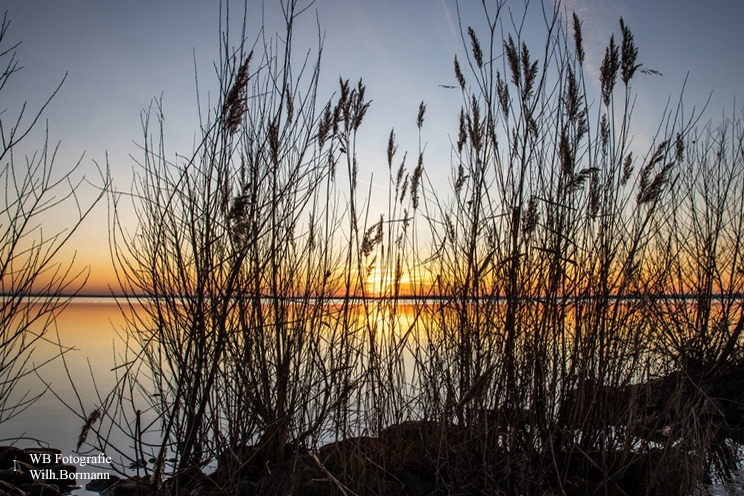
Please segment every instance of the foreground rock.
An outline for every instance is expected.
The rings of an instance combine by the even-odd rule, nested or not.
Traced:
[[[52,448],[42,448],[38,447],[22,449],[14,446],[0,446],[0,495],[6,494],[10,496],[57,496],[62,493],[70,491],[76,484],[74,476],[69,476],[76,473],[76,467],[55,462],[56,456],[60,454],[59,450]]]
[[[744,437],[744,370],[735,367],[712,369],[702,367],[623,387],[597,385],[587,381],[566,392],[555,417],[540,411],[462,410],[452,414],[453,422],[411,421],[388,426],[376,436],[351,437],[311,450],[295,445],[241,445],[217,455],[217,469],[211,474],[194,467],[168,479],[157,489],[146,478],[98,481],[86,487],[105,496],[144,496],[156,493],[171,496],[314,496],[329,495],[432,496],[497,494],[516,495],[626,495],[677,496],[695,493],[712,473],[726,479],[739,462],[735,454]],[[67,469],[63,466],[32,465],[32,455],[42,453],[11,447],[0,448],[0,496],[53,496],[70,488],[48,484],[30,477],[30,467],[51,474]]]

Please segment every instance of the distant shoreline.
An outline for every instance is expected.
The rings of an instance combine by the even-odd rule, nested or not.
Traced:
[[[404,295],[392,297],[388,296],[375,296],[344,295],[340,296],[293,296],[279,297],[279,299],[289,301],[314,301],[323,300],[329,302],[341,302],[347,299],[359,301],[435,302],[460,301],[464,298],[456,296],[424,296]],[[733,300],[744,300],[744,293],[727,294],[717,293],[708,295],[688,294],[670,294],[648,295],[640,294],[621,296],[610,295],[606,298],[615,301],[636,301],[644,299],[660,299],[678,301],[692,301],[704,296],[712,301]],[[153,300],[153,297],[143,295],[101,294],[95,293],[50,295],[29,293],[24,295],[0,294],[0,298],[54,298],[74,300],[85,299],[127,300]],[[557,297],[523,296],[521,300],[529,302],[566,301],[589,301],[600,298],[600,296],[579,296]],[[482,297],[466,297],[467,301],[482,301],[505,302],[509,299],[505,296],[484,296]],[[189,295],[169,295],[161,297],[188,299]],[[264,300],[271,300],[276,297],[269,295],[261,295],[260,298]],[[246,295],[247,299],[254,295]]]

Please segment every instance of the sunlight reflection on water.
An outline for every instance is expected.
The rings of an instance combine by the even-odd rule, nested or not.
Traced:
[[[60,342],[67,350],[62,361],[58,359],[44,365],[39,372],[39,377],[32,375],[25,378],[16,390],[15,394],[38,393],[44,389],[44,382],[48,383],[51,389],[25,411],[0,426],[0,442],[24,437],[29,439],[19,442],[19,446],[35,445],[36,440],[60,449],[65,453],[73,453],[84,421],[63,403],[63,401],[79,412],[81,402],[87,415],[98,403],[96,390],[102,395],[107,394],[115,384],[116,376],[112,371],[115,366],[122,363],[123,338],[126,320],[116,302],[109,298],[75,298],[59,316],[56,322]],[[356,326],[364,327],[365,314],[378,332],[379,339],[383,341],[387,338],[399,339],[410,330],[415,320],[415,306],[403,304],[398,307],[394,316],[381,308],[385,306],[374,303],[365,309],[361,304],[353,310]],[[37,346],[31,361],[38,364],[43,362],[59,353],[59,346],[46,342]],[[55,341],[55,329],[49,329],[47,337]]]
[[[0,439],[15,439],[23,436],[36,439],[67,452],[74,450],[83,421],[67,408],[60,399],[79,410],[79,405],[70,378],[72,379],[87,413],[93,407],[96,386],[102,393],[107,391],[114,385],[114,375],[110,372],[114,364],[115,343],[120,342],[117,333],[124,324],[124,319],[116,303],[110,299],[77,298],[60,314],[56,322],[61,344],[68,349],[63,360],[55,360],[40,368],[39,377],[32,375],[25,378],[15,392],[17,396],[29,391],[36,394],[44,389],[44,381],[52,388],[25,411],[0,426]],[[59,347],[49,342],[38,344],[30,362],[38,364],[59,353]],[[51,340],[55,340],[55,329],[50,329],[46,336]],[[28,440],[18,444],[22,446],[35,444]]]
[[[79,411],[80,407],[72,384],[74,384],[87,414],[97,404],[96,387],[104,396],[114,385],[116,376],[112,371],[116,364],[122,362],[123,335],[126,322],[118,305],[111,299],[78,298],[72,301],[57,320],[57,327],[62,345],[72,348],[65,354],[65,361],[57,360],[45,365],[40,371],[41,379],[31,375],[26,378],[18,394],[28,390],[38,393],[43,387],[42,380],[48,382],[56,395]],[[414,383],[415,356],[426,362],[442,350],[438,347],[430,351],[425,350],[428,340],[438,341],[441,328],[455,328],[460,324],[453,320],[454,314],[440,306],[409,302],[399,303],[394,314],[388,305],[372,300],[367,303],[356,304],[353,310],[350,328],[365,332],[365,328],[374,329],[377,343],[403,358],[404,381],[401,386]],[[6,444],[3,440],[25,436],[36,439],[62,450],[64,454],[73,453],[84,420],[72,412],[51,392],[47,392],[25,412],[0,426],[0,444]],[[32,361],[39,364],[60,350],[49,343],[38,346]],[[495,303],[489,309],[489,315],[497,321],[502,307],[501,303]],[[571,339],[574,320],[567,316],[565,337]],[[686,300],[680,300],[670,307],[678,314],[681,307],[687,305]],[[537,329],[540,322],[527,320],[522,323],[531,330]],[[400,342],[415,343],[415,349],[396,345]],[[130,444],[126,438],[112,440],[126,447]],[[31,440],[18,442],[20,447],[35,445]],[[623,320],[623,325],[628,326],[632,321]]]

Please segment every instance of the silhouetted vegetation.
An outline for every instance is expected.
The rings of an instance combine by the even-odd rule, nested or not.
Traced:
[[[454,139],[450,192],[428,182],[424,157],[426,104],[412,118],[420,137],[414,166],[406,165],[392,131],[387,146],[389,206],[382,216],[370,209],[369,194],[359,190],[357,144],[369,103],[365,84],[340,80],[337,93],[325,101],[318,94],[321,42],[312,55],[293,52],[294,19],[307,9],[295,0],[285,0],[285,31],[273,37],[261,32],[252,46],[242,31],[235,46],[226,26],[217,68],[220,93],[201,116],[196,147],[191,155],[168,157],[163,142],[163,111],[158,101],[144,115],[143,155],[133,193],[138,224],[129,232],[116,216],[119,198],[114,195],[113,251],[126,299],[142,303],[142,312],[131,314],[118,387],[87,424],[92,448],[107,449],[112,427],[128,432],[133,450],[123,450],[156,491],[171,493],[207,486],[226,493],[391,494],[692,494],[707,481],[731,478],[744,425],[742,382],[744,179],[741,119],[698,128],[697,116],[684,118],[683,106],[667,110],[645,153],[633,143],[633,82],[649,76],[627,23],[611,36],[600,68],[587,68],[580,19],[556,9],[545,13],[545,45],[530,47],[500,1],[483,9],[487,27],[482,33],[462,24],[465,53],[454,59],[454,78],[463,101]]]
[[[36,346],[44,342],[56,342],[54,327],[56,317],[87,279],[86,270],[76,270],[71,262],[63,261],[59,254],[94,206],[103,196],[103,191],[88,205],[78,197],[83,178],[75,178],[78,164],[60,171],[55,161],[59,145],[50,144],[48,124],[44,132],[42,145],[29,156],[24,156],[47,107],[63,85],[64,77],[48,98],[35,111],[25,102],[13,102],[21,108],[4,107],[8,102],[3,98],[3,108],[0,112],[0,181],[3,191],[0,207],[0,423],[21,414],[45,392],[24,389],[28,383],[21,380],[35,373],[51,358],[44,357],[42,362],[36,362],[32,356]],[[22,68],[16,54],[17,43],[9,42],[10,21],[6,12],[0,25],[0,93]],[[43,230],[44,217],[61,207],[70,209],[70,222]]]

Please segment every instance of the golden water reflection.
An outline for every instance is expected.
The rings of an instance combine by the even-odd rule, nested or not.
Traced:
[[[505,303],[501,300],[482,302],[463,302],[439,300],[401,300],[393,305],[389,300],[357,300],[351,305],[339,300],[328,301],[323,315],[327,324],[322,333],[335,332],[335,337],[326,339],[327,346],[340,346],[342,336],[353,336],[361,351],[356,365],[359,370],[369,366],[368,358],[374,349],[378,365],[394,366],[400,388],[415,396],[428,389],[427,402],[444,402],[447,395],[465,395],[457,388],[466,388],[484,372],[503,371],[508,364],[507,352],[522,368],[521,386],[530,389],[536,361],[542,360],[555,375],[547,378],[546,387],[558,387],[568,377],[593,373],[591,368],[604,367],[620,382],[661,371],[667,362],[652,354],[673,353],[672,349],[694,339],[698,313],[694,301],[670,300],[653,309],[638,301],[614,302],[599,315],[593,302],[575,302],[554,308],[546,304],[525,304],[517,314],[518,323],[511,337],[505,328]],[[44,380],[61,399],[79,409],[77,394],[87,412],[98,402],[97,393],[105,394],[114,386],[116,375],[113,370],[125,360],[123,340],[127,323],[119,305],[111,299],[78,299],[73,300],[57,320],[55,329],[65,350],[64,360],[56,360],[42,367],[39,377],[29,376],[17,393],[42,390]],[[47,393],[23,414],[0,426],[0,439],[26,435],[41,439],[65,450],[72,450],[82,424],[54,395]],[[720,305],[714,305],[710,317],[719,339],[724,339],[741,313],[741,306],[731,305],[727,316]],[[43,342],[32,357],[37,364],[59,353],[59,346]],[[134,304],[133,310],[143,315],[146,308]],[[494,388],[500,379],[493,376],[491,383]]]

